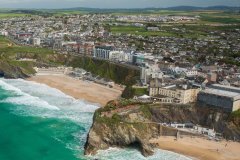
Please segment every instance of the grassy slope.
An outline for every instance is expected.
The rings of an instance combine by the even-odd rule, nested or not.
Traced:
[[[240,118],[240,109],[236,111],[231,114],[233,117],[237,117]]]
[[[0,69],[7,70],[8,70],[11,72],[9,69],[10,66],[20,68],[24,74],[29,75],[35,73],[35,72],[33,69],[35,62],[29,61],[18,61],[15,59],[19,56],[20,57],[22,56],[28,58],[32,58],[40,60],[47,60],[48,55],[53,55],[54,52],[51,50],[43,48],[37,48],[25,46],[18,46],[13,44],[12,46],[7,46],[12,43],[6,38],[2,36],[0,36],[0,60],[1,64]]]
[[[17,53],[28,53],[45,54],[52,54],[55,52],[52,50],[44,48],[40,48],[28,46],[20,46],[16,45],[10,41],[10,40],[3,36],[0,36],[0,48],[1,54],[9,55]],[[9,46],[7,45],[11,44],[11,46]]]
[[[31,74],[34,73],[33,66],[35,66],[35,62],[29,61],[18,61],[17,58],[25,58],[36,59],[38,64],[41,63],[52,65],[64,65],[69,60],[68,65],[74,67],[78,67],[83,68],[93,73],[102,77],[110,79],[117,83],[126,84],[134,84],[137,78],[139,80],[139,71],[138,71],[104,61],[99,60],[95,60],[91,58],[76,57],[71,60],[63,55],[55,54],[53,50],[51,50],[44,48],[38,48],[27,46],[16,46],[18,45],[8,46],[11,42],[7,38],[0,36],[0,62],[5,63],[3,64],[8,67],[10,65],[21,68],[22,71],[27,74]],[[6,67],[1,66],[1,63],[0,64],[0,69],[6,70]]]
[[[87,57],[75,57],[70,61],[68,65],[75,67],[83,68],[92,73],[96,75],[98,75],[105,78],[113,80],[115,82],[120,84],[131,85],[135,84],[137,79],[139,79],[140,73],[139,71],[135,70],[119,65],[112,63],[107,62],[109,61],[99,60],[94,59]]]
[[[22,17],[27,16],[27,14],[19,13],[0,13],[0,19],[3,18],[9,18],[18,17]]]

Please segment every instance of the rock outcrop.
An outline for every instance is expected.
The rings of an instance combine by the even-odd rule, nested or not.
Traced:
[[[237,120],[233,121],[230,114],[205,107],[200,107],[196,104],[188,105],[162,105],[164,104],[155,105],[151,104],[147,105],[124,100],[123,102],[116,101],[112,101],[103,108],[97,110],[94,115],[94,122],[89,132],[85,146],[85,155],[96,154],[98,150],[108,149],[110,147],[133,147],[137,149],[145,156],[149,156],[154,154],[154,145],[149,142],[150,139],[158,138],[160,136],[176,136],[178,132],[182,135],[195,135],[188,132],[179,131],[176,129],[160,125],[163,123],[177,122],[182,123],[191,122],[195,124],[199,124],[211,128],[215,128],[218,132],[223,133],[223,136],[230,139],[236,138],[240,139],[240,124],[236,124]]]
[[[87,142],[85,148],[85,154],[94,154],[100,149],[106,149],[112,146],[123,147],[135,147],[140,150],[143,155],[146,156],[152,155],[154,152],[154,146],[153,146],[148,142],[151,137],[155,137],[155,132],[157,132],[157,126],[151,125],[134,124],[130,124],[126,125],[125,123],[121,123],[113,125],[106,125],[99,123],[94,123],[89,133]]]
[[[0,61],[0,75],[1,77],[14,79],[19,78],[26,78],[30,76],[29,74],[25,73],[24,72],[24,68],[18,67],[20,66],[15,66],[3,61]]]

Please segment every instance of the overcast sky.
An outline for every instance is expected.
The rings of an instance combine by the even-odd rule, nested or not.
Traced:
[[[210,6],[219,5],[236,6],[240,7],[240,0],[0,0],[0,8],[63,8],[82,7],[103,8],[136,8],[157,7],[163,7],[178,6],[182,5],[193,6]]]

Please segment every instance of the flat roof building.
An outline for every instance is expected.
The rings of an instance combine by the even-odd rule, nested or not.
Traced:
[[[198,101],[215,107],[223,109],[227,111],[232,112],[237,110],[240,109],[240,88],[234,87],[225,86],[217,84],[214,84],[207,87],[207,88],[199,92],[198,97]]]

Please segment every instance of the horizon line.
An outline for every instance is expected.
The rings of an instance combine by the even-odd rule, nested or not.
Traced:
[[[188,5],[190,6],[186,5],[180,5],[178,6],[161,7],[141,7],[133,8],[135,7],[129,8],[113,8],[115,7],[110,8],[106,8],[100,7],[101,8],[95,7],[75,7],[59,8],[61,7],[57,8],[39,8],[35,7],[29,8],[31,7],[27,8],[21,7],[5,8],[0,7],[0,9],[10,9],[8,10],[13,9],[11,10],[18,9],[25,9],[30,10],[30,9],[34,10],[39,9],[53,10],[62,9],[78,9],[76,8],[82,9],[80,8],[85,9],[106,9],[110,10],[111,8],[112,10],[123,9],[121,10],[126,9],[130,10],[133,9],[165,9],[179,7],[186,7],[201,8],[218,7],[225,7],[236,8],[240,8],[240,6],[220,5],[204,6],[194,6]]]

